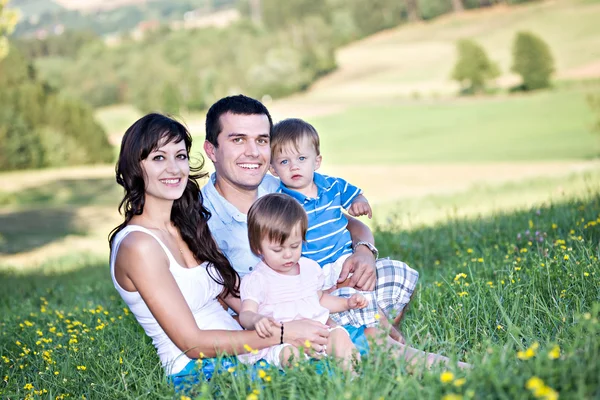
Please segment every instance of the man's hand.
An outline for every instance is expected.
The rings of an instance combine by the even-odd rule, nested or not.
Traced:
[[[372,252],[365,246],[358,246],[353,254],[348,257],[344,262],[338,281],[340,283],[344,282],[348,276],[348,274],[352,272],[353,274],[350,279],[348,286],[355,288],[362,291],[374,291],[377,277],[376,275],[375,258]]]
[[[254,327],[259,337],[264,338],[271,337],[277,329],[279,329],[281,325],[271,318],[269,318],[264,316],[260,316],[254,324]]]
[[[358,195],[354,200],[351,205],[348,209],[348,213],[353,216],[356,217],[360,216],[367,215],[370,220],[372,217],[372,211],[371,207],[366,198],[362,195]]]
[[[354,293],[351,297],[347,299],[348,309],[359,309],[364,308],[368,305],[368,301],[363,295],[359,293]]]

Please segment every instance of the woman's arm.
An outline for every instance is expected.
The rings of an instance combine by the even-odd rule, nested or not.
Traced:
[[[215,357],[218,353],[237,354],[245,353],[244,345],[257,349],[265,348],[279,343],[280,337],[260,338],[255,331],[202,330],[198,328],[192,313],[169,270],[169,262],[163,250],[153,238],[145,234],[133,232],[126,237],[121,244],[116,261],[115,270],[120,269],[137,290],[159,324],[171,340],[191,358],[198,358],[202,352],[205,357]],[[300,341],[308,339],[320,345],[326,344],[328,333],[324,324],[309,323],[313,321],[294,321],[299,323],[288,323],[285,327],[285,339],[291,343],[303,343]]]

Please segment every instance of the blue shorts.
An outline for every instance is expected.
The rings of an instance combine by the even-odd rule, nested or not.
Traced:
[[[210,380],[215,373],[225,372],[230,368],[235,368],[239,362],[237,357],[223,357],[219,359],[215,358],[207,358],[195,360],[191,360],[180,372],[167,376],[168,381],[174,385],[177,392],[182,391],[201,382]],[[365,326],[355,327],[351,325],[345,325],[344,327],[348,332],[352,341],[362,356],[368,354],[369,348],[368,341],[364,333]],[[260,370],[270,368],[269,364],[261,360],[256,363],[249,368],[249,372],[254,380]],[[316,369],[321,373],[324,371],[323,363],[318,361]]]

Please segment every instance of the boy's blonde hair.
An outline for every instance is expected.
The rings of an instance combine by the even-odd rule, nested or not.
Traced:
[[[300,224],[301,235],[304,242],[308,225],[308,219],[306,213],[300,204],[294,199],[286,194],[278,193],[272,194],[268,194],[258,199],[251,207],[248,213],[247,219],[250,248],[253,253],[258,256],[261,254],[261,241],[266,238],[273,242],[277,242],[283,244],[291,234],[294,228]]]
[[[320,155],[320,143],[319,136],[315,128],[310,124],[302,119],[290,118],[281,121],[274,125],[273,128],[271,138],[271,155],[273,159],[282,152],[284,148],[292,144],[298,152],[302,139],[306,138],[310,139],[317,155]]]

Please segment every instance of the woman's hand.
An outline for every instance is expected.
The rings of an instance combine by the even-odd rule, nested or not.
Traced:
[[[303,319],[284,323],[284,342],[297,347],[311,347],[314,351],[318,352],[322,351],[328,342],[329,332],[328,326],[317,321],[307,319]]]

